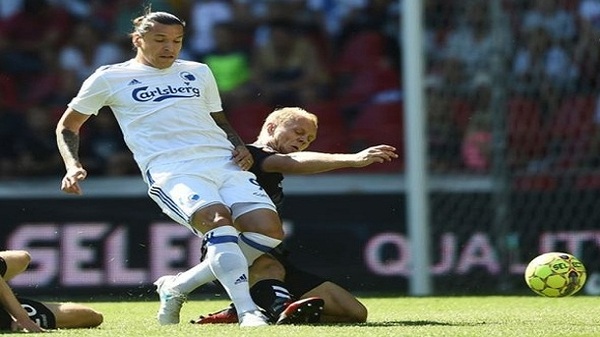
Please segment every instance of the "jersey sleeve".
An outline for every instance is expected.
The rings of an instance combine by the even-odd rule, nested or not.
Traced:
[[[247,144],[246,146],[253,158],[255,163],[254,165],[260,168],[262,166],[262,162],[268,157],[275,154],[275,152],[268,151],[261,147],[257,147],[257,146],[251,144]]]
[[[209,108],[210,112],[217,112],[222,111],[222,104],[219,92],[216,81],[212,72],[209,67],[205,65],[203,76],[205,81],[205,86],[204,95],[205,93],[206,106]]]
[[[106,105],[110,93],[110,89],[107,82],[102,77],[102,70],[98,70],[84,81],[78,93],[71,101],[68,105],[71,108],[81,113],[90,115],[92,114],[96,115],[101,108]]]

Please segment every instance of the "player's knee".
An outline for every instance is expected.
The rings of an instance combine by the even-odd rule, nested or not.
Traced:
[[[270,279],[285,280],[285,268],[278,261],[267,255],[263,255],[256,260],[254,262],[250,269],[250,277],[253,282],[265,279]]]
[[[243,214],[236,219],[236,225],[241,232],[252,232],[261,234],[277,240],[282,240],[285,236],[278,214],[269,210],[261,209],[260,210],[256,210]]]
[[[233,223],[231,216],[228,210],[218,203],[217,205],[212,205],[197,211],[194,214],[191,221],[191,226],[203,233],[207,233],[209,231],[219,227],[227,226],[231,226]]]
[[[210,262],[211,269],[217,273],[222,272],[229,270],[233,270],[247,267],[245,258],[241,255],[237,255],[233,253],[227,252],[221,252],[216,254]]]
[[[29,265],[31,261],[31,256],[29,252],[24,250],[15,250],[10,252],[10,256],[5,259],[8,265],[8,268],[12,270],[16,273],[20,273],[24,271]]]

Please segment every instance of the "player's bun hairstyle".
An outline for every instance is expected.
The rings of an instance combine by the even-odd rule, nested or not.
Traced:
[[[130,34],[138,34],[142,36],[149,31],[152,27],[154,23],[158,23],[166,25],[180,25],[185,28],[185,22],[176,16],[172,14],[165,12],[154,12],[148,11],[145,15],[137,17],[133,21],[133,32]]]

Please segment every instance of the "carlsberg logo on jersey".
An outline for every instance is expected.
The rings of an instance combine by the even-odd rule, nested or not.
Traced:
[[[132,91],[132,98],[137,101],[141,102],[152,101],[156,102],[160,102],[167,99],[174,98],[183,98],[200,97],[200,89],[195,87],[185,86],[175,87],[168,85],[164,87],[155,87],[151,88],[147,86],[137,88]]]

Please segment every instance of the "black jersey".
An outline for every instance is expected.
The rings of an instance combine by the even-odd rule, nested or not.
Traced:
[[[281,207],[283,202],[284,196],[282,184],[284,177],[281,173],[275,172],[264,172],[261,167],[264,160],[268,157],[277,153],[277,152],[268,147],[250,144],[246,146],[254,158],[254,164],[249,170],[256,175],[258,182],[269,196],[279,211],[281,211]]]

